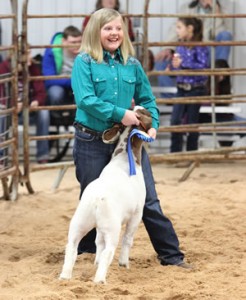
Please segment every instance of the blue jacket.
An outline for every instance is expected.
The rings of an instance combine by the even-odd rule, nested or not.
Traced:
[[[42,71],[44,76],[58,75],[62,73],[61,72],[63,61],[63,48],[47,48],[45,51],[42,63]],[[62,79],[58,79],[46,80],[45,83],[46,88],[48,88],[55,85],[61,86],[65,88],[71,88],[71,79],[69,78],[66,78]],[[63,34],[62,32],[58,32],[53,36],[51,41],[51,45],[60,45],[62,44],[62,40]]]

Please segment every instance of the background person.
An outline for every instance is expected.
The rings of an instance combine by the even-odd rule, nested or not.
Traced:
[[[203,35],[202,20],[195,18],[180,18],[177,22],[176,29],[181,45],[176,48],[176,52],[172,60],[172,65],[174,70],[195,69],[199,70],[208,68],[209,62],[209,51],[207,46],[196,46],[190,47],[186,46],[182,46],[182,41],[202,41]],[[177,75],[177,87],[178,89],[176,97],[184,97],[203,96],[207,94],[207,83],[208,77],[201,75],[199,76]],[[195,124],[199,123],[199,115],[200,105],[199,103],[189,104],[178,104],[173,104],[173,108],[171,116],[171,125],[181,125],[185,118],[185,124]],[[175,132],[171,132],[171,143],[170,152],[179,152],[183,150],[183,133]],[[187,132],[187,139],[186,150],[189,151],[198,149],[198,142],[199,132]]]
[[[231,79],[229,75],[216,75],[215,78],[215,95],[231,95],[232,97],[231,84]],[[234,113],[215,113],[215,116],[216,122],[237,122],[241,121],[245,122],[246,118]],[[212,121],[212,117],[211,113],[202,113],[199,117],[199,122],[202,123],[211,123]],[[219,69],[220,68],[229,68],[228,64],[225,60],[219,59],[215,61],[215,68]],[[221,146],[232,146],[233,142],[234,141],[227,141],[219,140],[220,147]],[[223,103],[218,103],[214,105],[217,106],[228,106],[231,104]],[[239,134],[238,135],[242,138],[246,135],[243,133]],[[210,79],[208,82],[208,89],[210,89]],[[245,127],[245,124],[241,124],[243,125],[238,125]],[[219,134],[223,136],[223,133]],[[237,125],[232,125],[235,126],[239,126]],[[228,100],[230,99],[229,97]]]
[[[44,76],[61,75],[71,75],[72,68],[75,56],[78,54],[78,48],[46,48],[42,62],[42,70]],[[62,79],[54,79],[45,81],[45,85],[47,90],[48,100],[50,105],[56,105],[73,104],[74,102],[71,86],[71,78],[64,78]],[[81,31],[77,28],[73,26],[68,26],[61,32],[56,33],[52,38],[51,43],[53,45],[64,45],[64,46],[80,44],[81,42]]]
[[[102,8],[109,8],[114,9],[120,12],[120,1],[118,0],[97,0],[96,4],[95,11],[98,10]],[[126,20],[128,31],[129,36],[132,42],[133,40],[134,42],[135,38],[132,22],[130,18],[124,18],[125,22]],[[83,33],[88,22],[90,18],[88,15],[84,20],[82,26],[82,33]]]
[[[36,107],[45,105],[46,97],[46,93],[44,83],[42,80],[35,80],[29,82],[29,101],[30,107]],[[30,112],[29,119],[31,125],[36,125],[36,135],[41,136],[48,135],[49,131],[50,119],[48,110],[41,110],[34,112]],[[37,141],[37,153],[36,155],[38,163],[47,163],[49,160],[49,144],[48,140],[43,140],[41,141]],[[23,104],[23,86],[22,69],[22,65],[18,63],[18,104],[19,120],[19,124],[22,124],[23,120],[22,112]],[[41,74],[40,65],[36,61],[32,59],[30,50],[28,53],[27,65],[28,63],[28,71],[30,76],[40,76]],[[1,63],[0,64],[0,74],[5,74],[11,72],[11,62],[10,58],[8,58]]]
[[[228,28],[227,19],[221,18],[216,18],[215,23],[215,37],[212,36],[213,24],[213,18],[202,18],[203,24],[203,41],[232,41],[232,34]],[[197,15],[211,14],[213,10],[212,9],[212,0],[194,0],[190,2],[183,4],[180,8],[179,13],[184,14],[199,14]],[[175,46],[168,46],[159,52],[155,57],[155,70],[165,70],[171,63],[173,54],[175,50]],[[228,62],[231,46],[215,46],[215,59],[222,59]],[[166,87],[176,87],[176,82],[175,77],[165,76],[167,75],[162,75],[158,77],[158,82],[159,86]],[[174,23],[168,31],[168,35],[166,39],[167,42],[174,42],[178,41],[178,37],[175,29],[175,25]],[[225,12],[220,2],[217,0],[216,3],[216,13],[221,15]],[[167,93],[163,93],[162,96],[167,98],[175,96],[173,94]]]

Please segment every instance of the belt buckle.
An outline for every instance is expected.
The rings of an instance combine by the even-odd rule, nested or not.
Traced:
[[[185,83],[184,86],[184,90],[189,91],[191,90],[191,84],[187,83]]]
[[[178,88],[179,87],[184,90],[186,91],[190,91],[192,88],[191,84],[187,83],[180,83],[182,84],[178,84]]]

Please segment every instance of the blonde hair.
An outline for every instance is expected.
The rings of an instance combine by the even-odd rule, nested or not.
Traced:
[[[94,59],[100,63],[103,61],[103,50],[100,39],[101,28],[106,24],[119,17],[120,17],[122,25],[123,35],[123,40],[120,46],[121,54],[123,58],[124,64],[126,64],[128,57],[135,54],[135,52],[131,42],[124,22],[120,13],[113,9],[103,8],[98,10],[92,14],[83,34],[82,39],[80,50],[85,52],[92,56]]]

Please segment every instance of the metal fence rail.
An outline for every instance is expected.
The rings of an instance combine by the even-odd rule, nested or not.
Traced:
[[[238,133],[246,133],[246,128],[239,125],[246,125],[245,123],[233,122],[220,123],[216,122],[215,109],[215,104],[220,103],[232,104],[235,103],[245,103],[246,94],[240,95],[225,95],[215,96],[214,86],[215,76],[218,75],[246,75],[246,70],[242,68],[238,69],[228,68],[230,69],[214,69],[214,57],[212,54],[211,61],[211,69],[204,70],[160,71],[152,71],[148,72],[148,76],[169,75],[173,75],[174,76],[182,74],[191,75],[208,75],[211,79],[211,95],[206,97],[180,98],[164,99],[166,98],[158,98],[157,101],[158,105],[172,104],[177,103],[209,103],[212,107],[212,123],[175,126],[161,126],[158,131],[167,133],[174,132],[189,132],[212,133],[214,136],[214,148],[209,151],[196,151],[177,153],[151,155],[151,161],[155,163],[157,162],[178,161],[191,161],[195,162],[206,161],[238,159],[245,160],[246,158],[244,147],[226,147],[219,149],[216,145],[217,134],[221,132]],[[193,15],[175,14],[149,14],[149,5],[151,0],[145,0],[144,16],[144,37],[143,41],[144,63],[145,68],[148,64],[148,57],[147,50],[149,47],[166,46],[175,46],[180,45],[180,42],[148,42],[148,22],[149,18],[176,17],[197,17],[197,14]],[[183,44],[188,46],[201,45],[205,45],[213,47],[219,45],[242,46],[246,46],[246,41],[231,41],[229,42],[187,42]],[[223,15],[214,13],[209,15],[199,15],[199,18],[212,18],[215,26],[215,21],[216,17],[225,18],[245,18],[245,14],[231,14]],[[213,0],[214,9],[217,1]]]
[[[6,15],[0,15],[0,18],[9,18],[13,20],[13,44],[8,46],[4,45],[0,47],[0,51],[12,51],[13,55],[12,57],[13,71],[7,78],[0,79],[0,84],[10,84],[12,85],[11,104],[3,108],[0,112],[0,118],[10,114],[11,118],[11,135],[8,130],[9,138],[6,140],[0,140],[0,149],[7,147],[11,147],[11,164],[6,168],[0,170],[0,177],[2,181],[5,199],[16,199],[19,182],[24,183],[30,193],[35,193],[31,183],[31,173],[35,171],[58,168],[61,172],[56,181],[55,188],[57,188],[67,168],[73,166],[73,161],[67,161],[42,165],[33,164],[30,160],[30,151],[29,147],[30,141],[46,139],[48,140],[61,139],[73,139],[73,133],[67,133],[58,135],[40,136],[31,136],[29,133],[29,112],[46,109],[49,110],[75,109],[75,105],[67,106],[44,106],[30,109],[29,104],[29,99],[28,86],[31,81],[38,80],[45,80],[51,77],[38,76],[33,77],[28,74],[27,57],[29,49],[33,49],[55,47],[50,45],[30,45],[28,42],[28,20],[32,19],[47,18],[81,18],[87,16],[87,14],[59,14],[55,15],[47,14],[28,14],[28,8],[29,0],[24,0],[22,10],[22,24],[21,45],[19,61],[22,63],[23,71],[24,88],[23,107],[23,174],[19,171],[18,152],[18,131],[17,98],[18,94],[17,85],[17,66],[18,62],[17,57],[18,50],[17,31],[17,0],[11,0],[12,14]],[[196,131],[201,133],[205,132],[213,134],[215,142],[218,132],[226,132],[233,133],[246,131],[241,127],[242,123],[232,123],[228,122],[223,124],[216,122],[215,111],[215,104],[222,103],[232,104],[246,102],[246,95],[226,95],[216,96],[213,88],[210,96],[189,98],[174,98],[170,99],[158,98],[157,103],[159,106],[168,104],[181,103],[198,103],[206,101],[211,104],[212,110],[212,123],[187,125],[185,126],[161,126],[159,131],[160,133],[181,132],[187,132]],[[211,87],[214,87],[214,78],[218,75],[246,75],[246,69],[237,69],[233,68],[225,69],[214,69],[214,64],[211,63],[211,69],[199,71],[194,70],[169,72],[165,71],[152,71],[148,72],[148,49],[151,47],[168,46],[176,46],[180,44],[176,42],[169,43],[165,42],[149,42],[148,31],[150,17],[151,18],[195,17],[198,15],[168,14],[150,14],[149,11],[150,0],[145,0],[143,14],[131,14],[127,12],[124,16],[142,18],[143,20],[143,32],[142,40],[134,42],[134,46],[143,54],[143,65],[149,77],[161,75],[177,75],[185,73],[187,75],[207,75],[211,77]],[[151,162],[175,161],[188,160],[196,163],[207,160],[206,161],[238,159],[242,160],[246,158],[244,147],[227,147],[220,149],[216,147],[207,151],[193,151],[190,153],[185,152],[174,154],[166,154],[150,155]],[[230,42],[198,42],[186,43],[187,45],[192,46],[200,44],[209,46],[213,49],[216,45],[246,46],[246,41],[232,41]],[[219,15],[214,13],[209,15],[203,15],[198,17],[205,18],[212,18],[214,21],[217,17],[230,18],[245,18],[246,14],[235,14]],[[9,176],[11,176],[11,184],[8,183]],[[61,76],[55,76],[55,78],[61,78]],[[213,0],[213,5],[215,6],[215,0]],[[212,52],[212,60],[213,62],[213,51]]]
[[[11,74],[4,74],[0,75],[0,152],[0,177],[3,190],[3,193],[0,197],[7,200],[16,200],[18,193],[18,185],[20,176],[18,157],[18,126],[17,103],[17,72],[17,16],[17,0],[10,0],[11,4],[12,14],[6,15],[0,15],[0,19],[12,19],[12,45],[0,46],[0,54],[4,51],[8,51],[11,62]]]

